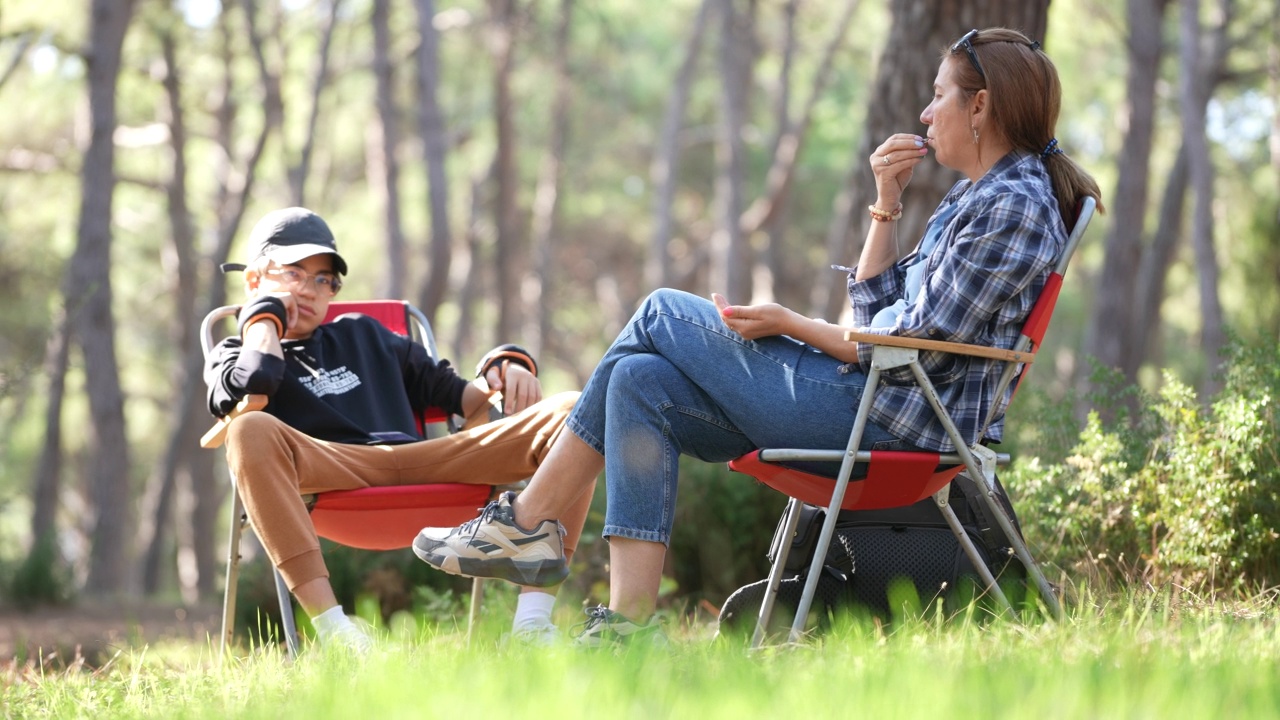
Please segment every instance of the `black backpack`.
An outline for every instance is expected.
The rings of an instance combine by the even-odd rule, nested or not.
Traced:
[[[922,607],[938,600],[953,608],[980,593],[984,585],[932,498],[927,498],[913,505],[883,510],[841,511],[810,613],[810,626],[824,627],[836,612],[846,610],[890,621],[895,610],[905,603]],[[1007,594],[1022,584],[1026,574],[1015,557],[1005,535],[980,502],[978,486],[961,473],[950,485],[949,501],[967,534]],[[771,631],[789,627],[799,602],[825,515],[825,508],[805,505],[789,552],[770,624]],[[724,602],[719,616],[721,632],[746,633],[753,631],[767,584],[767,578],[738,589]],[[1013,508],[997,478],[997,497],[1021,534]],[[783,530],[781,518],[769,554],[770,563],[775,558]]]

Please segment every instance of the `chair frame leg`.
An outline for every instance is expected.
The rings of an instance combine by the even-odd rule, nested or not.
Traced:
[[[482,599],[484,584],[484,579],[479,577],[474,577],[472,584],[472,591],[469,605],[468,622],[466,637],[466,643],[469,648],[471,644],[480,613],[482,603]]]
[[[995,463],[986,461],[985,454],[994,454],[987,448],[979,446],[974,448],[974,452],[984,454],[984,472],[975,479],[980,488],[982,501],[1008,539],[1016,556],[1033,579],[1042,598],[1054,620],[1061,621],[1064,617],[1063,608],[1052,586],[1031,554],[1028,547],[1003,506],[999,501],[994,483],[995,471]]]
[[[913,362],[908,365],[956,449],[972,479],[980,485],[982,502],[994,517],[1014,549],[1015,553],[1035,582],[1054,620],[1060,620],[1063,616],[1061,605],[1048,582],[996,497],[993,480],[995,471],[995,453],[982,445],[967,446],[953,422],[943,409],[934,387],[917,362]]]
[[[300,642],[294,616],[292,596],[287,585],[279,571],[273,567],[273,574],[280,612],[282,625],[288,651],[291,658],[296,658],[300,651]]]
[[[246,522],[243,503],[234,484],[232,484],[232,509],[228,543],[226,572],[219,653],[220,658],[225,657],[228,649],[233,640],[236,608],[236,597],[240,567],[240,542]]]
[[[768,577],[768,581],[750,646],[751,651],[758,649],[763,642],[776,600],[781,580],[801,514],[802,502],[795,498],[789,498],[782,527],[776,539],[775,559]]]
[[[838,519],[839,514],[856,461],[858,451],[868,418],[883,365],[873,362],[864,386],[869,390],[862,394],[850,437],[817,543],[806,581],[789,636],[789,642],[796,643],[800,641],[807,623],[808,616]]]
[[[227,569],[225,582],[219,654],[220,658],[226,656],[228,648],[233,643],[238,582],[242,557],[240,549],[245,527],[248,523],[243,502],[234,481],[232,487],[232,508],[227,553]],[[301,649],[293,613],[292,596],[280,573],[272,568],[287,648],[291,658],[296,658]]]
[[[981,556],[968,533],[965,531],[954,510],[950,505],[948,495],[950,484],[933,496],[934,500],[961,547],[985,585],[989,593],[993,595],[1004,611],[1012,611],[1012,606],[986,562]]]

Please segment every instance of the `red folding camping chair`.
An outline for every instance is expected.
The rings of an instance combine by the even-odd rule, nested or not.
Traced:
[[[1026,375],[1018,370],[1032,364],[1060,292],[1064,272],[1097,207],[1093,198],[1084,199],[1062,254],[1025,324],[1014,350],[848,331],[845,340],[875,345],[867,380],[847,446],[845,450],[760,449],[728,463],[731,469],[751,476],[791,497],[782,523],[781,538],[770,573],[751,646],[756,649],[764,639],[788,555],[804,503],[826,507],[826,513],[788,640],[798,642],[803,632],[841,509],[862,510],[901,507],[932,497],[989,592],[1006,609],[1012,607],[948,502],[948,485],[962,471],[978,484],[981,501],[1001,528],[1053,616],[1060,619],[1062,611],[1058,598],[995,494],[995,467],[1009,462],[1009,455],[996,453],[980,442],[967,447],[918,361],[920,350],[947,352],[1004,362],[996,396],[1001,398],[1011,382]],[[908,366],[954,445],[955,453],[860,451],[860,443],[882,370]],[[835,479],[787,467],[788,463],[840,463]],[[866,478],[850,480],[855,465],[866,462]],[[994,420],[995,408],[984,424],[984,430]]]
[[[494,486],[443,483],[405,486],[377,487],[314,494],[310,517],[319,536],[349,547],[373,550],[407,549],[423,526],[453,526],[474,518],[494,494]],[[434,360],[440,358],[426,316],[408,302],[389,300],[337,301],[330,303],[325,323],[345,314],[358,313],[375,318],[392,331],[419,340]],[[232,639],[240,558],[240,540],[248,518],[232,477],[232,510],[220,646],[223,652]],[[290,593],[278,570],[274,576],[286,641],[291,655],[297,656],[299,646]],[[219,321],[234,317],[240,306],[224,306],[211,311],[201,323],[201,344],[206,358],[214,345],[214,328]],[[428,428],[442,423],[452,431],[454,423],[440,410],[430,410],[418,419],[425,438]],[[478,616],[483,582],[477,577],[473,582],[468,621],[468,639]],[[227,419],[220,420],[202,439],[202,447],[213,448],[222,444]],[[230,417],[266,406],[266,396],[250,395],[244,398]]]

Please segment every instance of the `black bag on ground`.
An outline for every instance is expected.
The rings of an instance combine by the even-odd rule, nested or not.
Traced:
[[[931,497],[910,506],[883,510],[841,511],[810,613],[810,624],[821,628],[835,610],[851,610],[890,620],[893,606],[910,598],[912,587],[920,608],[934,601],[966,601],[982,588],[982,581]],[[1006,536],[980,502],[978,486],[961,473],[950,485],[949,502],[980,555],[1008,593],[1008,585],[1020,585],[1025,576],[1021,564],[1016,562]],[[805,505],[791,544],[771,622],[772,629],[791,625],[825,517],[825,508]],[[767,584],[767,578],[738,589],[724,602],[720,614],[721,631],[748,631],[754,627]],[[997,479],[998,498],[1020,532],[1014,511]],[[781,518],[768,556],[772,565],[784,530]]]

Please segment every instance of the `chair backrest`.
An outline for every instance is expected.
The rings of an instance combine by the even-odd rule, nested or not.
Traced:
[[[1023,350],[1039,346],[1046,331],[1062,286],[1066,270],[1094,214],[1096,207],[1095,199],[1087,196],[1081,201],[1074,224],[1064,247],[1062,255],[1047,281],[1024,326],[1022,337],[1026,342],[1026,347],[1017,348]],[[1021,338],[1019,345],[1024,344]]]
[[[415,339],[426,348],[429,356],[435,361],[440,359],[430,325],[424,315],[414,306],[407,301],[397,300],[352,300],[350,301],[334,301],[330,303],[324,322],[328,323],[344,315],[362,314],[373,318],[395,333]],[[447,422],[448,418],[444,412],[435,408],[428,408],[419,418],[419,431],[426,438],[426,426],[433,423]]]
[[[1075,221],[1065,243],[1061,257],[1050,274],[1025,323],[1013,350],[1023,352],[1038,349],[1046,332],[1063,284],[1065,272],[1096,210],[1096,200],[1086,195],[1079,204]],[[1017,383],[1014,388],[1015,394],[1028,373],[1017,373],[1019,364],[1009,362],[1005,365],[994,396],[1000,398],[1017,374]],[[983,426],[983,434],[995,419],[996,412],[1001,408],[999,403],[993,406]]]

